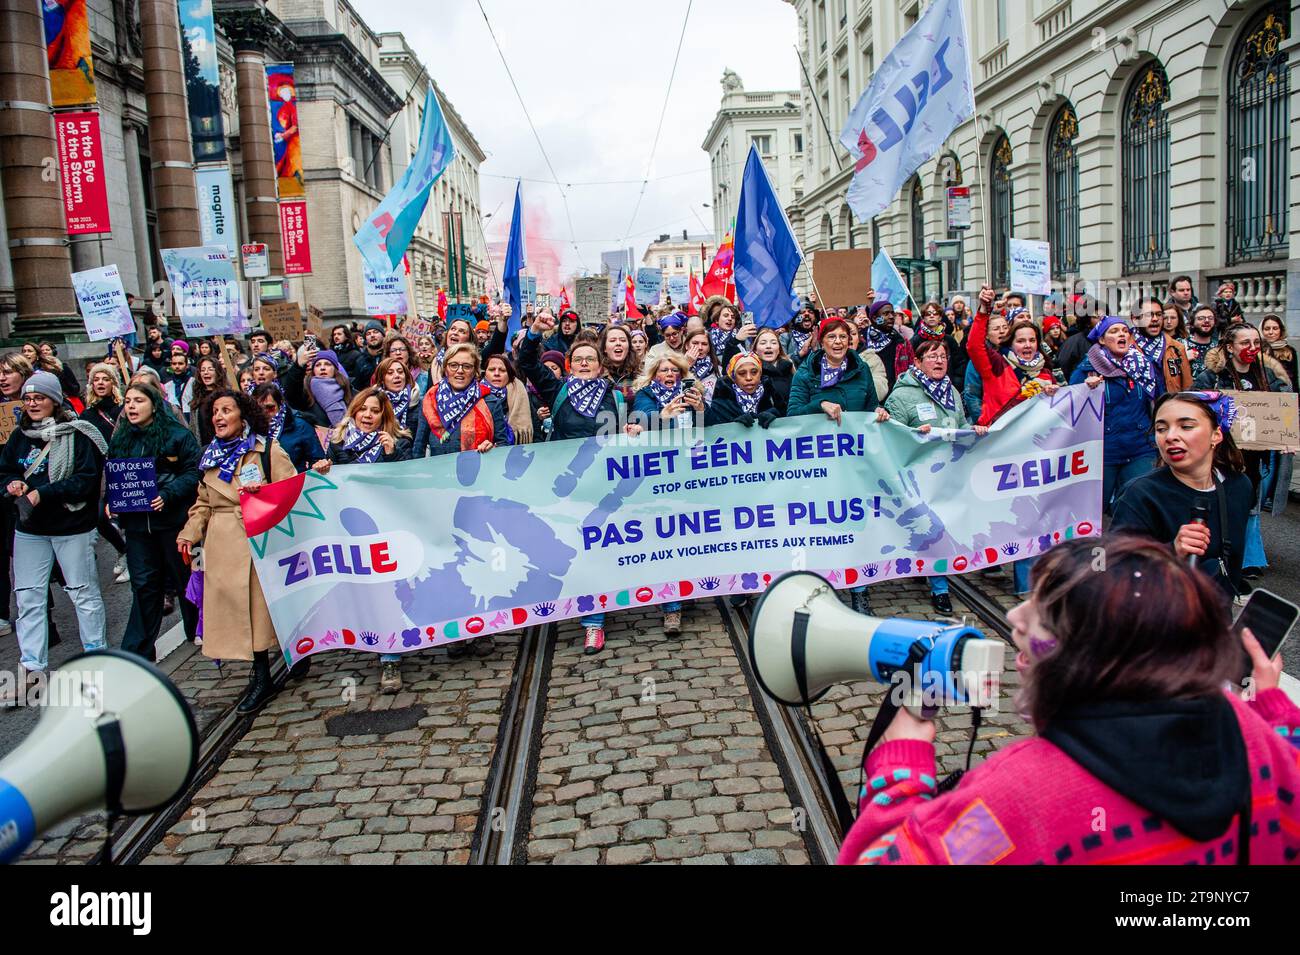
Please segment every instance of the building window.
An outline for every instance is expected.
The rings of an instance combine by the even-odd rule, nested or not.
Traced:
[[[1051,270],[1054,278],[1063,279],[1077,272],[1079,257],[1079,167],[1077,146],[1078,128],[1077,118],[1072,106],[1067,103],[1057,113],[1049,127],[1047,142],[1047,211],[1048,237],[1051,248]]]
[[[996,0],[996,32],[998,44],[1005,41],[1008,35],[1008,19],[1007,0]]]
[[[1251,261],[1270,261],[1287,255],[1288,246],[1289,69],[1285,42],[1290,35],[1289,3],[1274,1],[1261,10],[1243,33],[1234,52],[1227,83],[1228,264]]]
[[[668,260],[666,256],[660,256],[659,259],[659,269],[666,270],[668,266],[667,267]]]
[[[1167,76],[1159,61],[1154,61],[1140,70],[1128,93],[1124,108],[1120,132],[1121,136],[1123,195],[1124,269],[1126,273],[1163,271],[1169,266],[1169,128],[1164,106],[1170,98]]]
[[[1014,218],[1012,186],[1009,168],[1012,160],[1011,146],[1004,132],[995,144],[990,165],[990,245],[990,274],[995,285],[1003,287],[1009,285],[1009,241],[1012,233]]]
[[[675,268],[680,270],[680,269],[684,268],[684,256],[679,255],[675,257]]]
[[[803,154],[803,148],[804,138],[802,132],[792,132],[792,150],[794,154],[799,155]]]
[[[752,137],[753,144],[757,149],[761,156],[766,157],[771,155],[771,134],[757,134]]]
[[[926,249],[925,228],[922,187],[919,178],[913,178],[910,195],[911,254],[913,258],[920,259],[925,258]]]

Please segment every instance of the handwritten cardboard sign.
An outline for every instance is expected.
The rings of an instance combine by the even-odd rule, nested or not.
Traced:
[[[18,421],[23,409],[21,401],[0,401],[0,443],[6,443],[18,427]]]
[[[325,315],[323,310],[313,305],[308,307],[306,323],[306,331],[311,334],[319,341],[324,341],[328,339],[325,332]]]
[[[150,502],[158,496],[154,458],[121,458],[107,460],[105,466],[107,507],[114,513],[140,512],[152,510]]]
[[[576,310],[584,322],[605,322],[610,310],[609,305],[611,299],[610,276],[603,275],[575,279],[575,302]]]
[[[265,303],[260,306],[260,315],[263,328],[271,334],[273,341],[287,340],[293,343],[299,342],[303,336],[303,317],[298,302],[281,302]]]
[[[821,305],[828,307],[850,307],[868,303],[867,292],[872,286],[873,254],[870,249],[849,249],[845,250],[822,250],[814,253],[812,259],[813,280],[821,298]],[[901,301],[893,304],[901,308]]]
[[[1274,450],[1289,453],[1300,451],[1300,408],[1297,393],[1278,393],[1263,391],[1227,391],[1238,404],[1238,415],[1232,427],[1232,434],[1239,447],[1244,450]]]

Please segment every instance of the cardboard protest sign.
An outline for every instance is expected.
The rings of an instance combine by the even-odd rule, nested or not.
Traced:
[[[287,340],[294,343],[301,341],[303,336],[303,318],[298,302],[275,302],[261,304],[260,315],[263,328],[271,334],[273,341]]]
[[[1289,453],[1300,451],[1300,408],[1297,393],[1278,393],[1263,391],[1226,391],[1238,404],[1238,414],[1231,430],[1235,441],[1242,450],[1273,450]]]
[[[6,443],[17,429],[19,417],[22,412],[22,402],[15,400],[0,402],[0,443]]]
[[[154,458],[121,458],[107,460],[105,464],[106,486],[106,502],[109,510],[115,513],[142,512],[152,510],[150,502],[158,496]]]
[[[314,305],[308,307],[306,325],[306,331],[316,337],[318,341],[322,341],[326,340],[325,326],[325,314],[321,309]]]
[[[576,279],[575,298],[575,308],[584,322],[600,322],[605,320],[610,310],[609,305],[611,297],[609,276],[603,275]]]
[[[811,267],[815,286],[819,293],[823,307],[850,307],[867,303],[867,292],[872,286],[873,252],[868,249],[848,249],[844,250],[821,250],[813,254]]]

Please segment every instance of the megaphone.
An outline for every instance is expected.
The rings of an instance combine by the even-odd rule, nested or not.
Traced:
[[[1002,641],[985,639],[980,631],[964,625],[944,625],[931,621],[863,616],[842,604],[830,583],[813,572],[799,571],[784,574],[773,582],[755,605],[749,636],[749,653],[760,685],[770,696],[787,705],[808,705],[820,698],[834,683],[868,679],[883,683],[903,683],[903,704],[914,710],[928,710],[955,703],[987,708],[997,699],[1006,646]]]
[[[193,778],[198,758],[198,733],[188,704],[159,668],[117,648],[80,653],[50,674],[40,719],[26,740],[0,763],[0,864],[14,860],[36,836],[64,819],[99,808],[131,816],[160,810],[183,792]]]

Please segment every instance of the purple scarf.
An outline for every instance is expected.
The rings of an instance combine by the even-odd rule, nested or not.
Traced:
[[[708,331],[709,339],[716,354],[722,355],[725,351],[727,345],[733,339],[735,335],[734,331],[725,330],[717,326],[713,326]]]
[[[1135,334],[1136,343],[1143,353],[1156,367],[1160,367],[1163,361],[1166,348],[1165,335],[1162,333],[1154,337],[1149,336],[1142,332]]]
[[[837,385],[848,366],[847,355],[843,363],[840,367],[829,367],[826,362],[826,357],[823,351],[820,376],[820,388],[827,388]]]
[[[256,437],[246,423],[241,436],[224,440],[215,438],[205,449],[199,464],[199,471],[204,472],[217,466],[219,477],[227,483],[232,481],[237,466],[243,456],[255,447]]]
[[[277,440],[283,428],[286,419],[287,411],[287,405],[282,400],[275,415],[270,421],[268,427],[268,440]]]
[[[935,402],[949,411],[956,411],[955,395],[951,380],[947,375],[936,381],[917,369],[913,369],[912,374],[929,397]]]
[[[1111,379],[1126,378],[1143,389],[1148,399],[1155,399],[1157,386],[1154,368],[1140,348],[1130,347],[1119,363],[1115,362],[1109,352],[1101,344],[1094,344],[1088,351],[1088,359],[1095,371],[1103,377]]]
[[[682,394],[682,386],[680,382],[672,388],[670,388],[657,381],[651,381],[648,386],[660,409],[664,408],[668,404]]]
[[[744,392],[738,385],[734,388],[737,402],[744,414],[755,415],[764,395],[764,387],[761,382],[752,394]]]
[[[412,387],[408,387],[398,392],[388,391],[386,388],[382,389],[392,406],[399,425],[404,426],[414,396]]]
[[[866,350],[876,353],[886,348],[893,340],[891,333],[880,329],[871,324],[867,329],[863,338],[863,345]]]
[[[695,360],[692,364],[690,371],[699,381],[714,375],[714,371],[713,364],[708,356]]]
[[[343,389],[335,379],[331,378],[311,377],[308,384],[315,402],[320,405],[325,412],[330,426],[337,425],[346,412]]]
[[[448,379],[444,378],[439,382],[435,396],[438,413],[445,431],[450,434],[456,430],[464,417],[468,413],[481,397],[481,390],[476,378],[469,386],[458,392],[452,388]]]
[[[588,379],[582,379],[570,375],[565,384],[567,400],[578,413],[587,418],[592,418],[600,408],[610,383],[609,379],[599,377]]]
[[[379,430],[369,433],[362,432],[352,421],[348,419],[342,441],[342,449],[353,454],[357,463],[372,463],[378,460],[382,451],[382,445],[379,440],[380,434]]]

